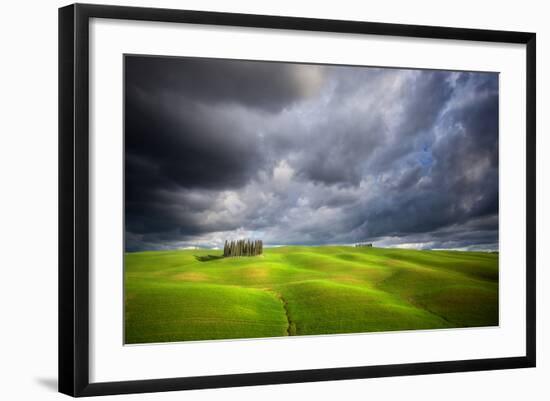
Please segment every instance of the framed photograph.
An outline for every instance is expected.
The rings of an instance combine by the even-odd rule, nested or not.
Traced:
[[[59,9],[59,391],[74,396],[85,396],[531,367],[535,366],[535,33],[193,11],[76,4]]]

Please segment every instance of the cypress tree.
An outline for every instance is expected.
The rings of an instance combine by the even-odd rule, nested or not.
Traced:
[[[231,241],[225,240],[224,245],[223,252],[223,256],[226,257],[251,256],[255,256],[263,254],[263,240],[239,239],[241,240],[233,240]]]

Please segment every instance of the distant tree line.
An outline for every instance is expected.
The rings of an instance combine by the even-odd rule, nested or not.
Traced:
[[[257,240],[253,241],[247,240],[227,241],[226,239],[224,246],[224,251],[223,256],[226,257],[249,256],[254,256],[263,254],[263,244],[262,240]]]
[[[371,243],[359,243],[355,244],[355,247],[371,247],[374,245]]]

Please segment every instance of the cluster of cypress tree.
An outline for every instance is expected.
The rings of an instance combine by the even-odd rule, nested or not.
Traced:
[[[262,240],[257,240],[253,241],[247,240],[241,240],[228,242],[226,239],[224,246],[224,257],[249,256],[261,255],[263,252],[263,244]]]

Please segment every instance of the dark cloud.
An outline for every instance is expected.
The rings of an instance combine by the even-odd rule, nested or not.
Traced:
[[[498,74],[309,65],[185,58],[126,57],[125,143],[126,250],[157,249],[192,246],[216,247],[226,239],[248,236],[263,237],[265,244],[331,244],[373,240],[383,245],[434,248],[495,249],[498,245]]]
[[[286,63],[244,62],[237,60],[190,58],[135,56],[126,56],[125,73],[126,84],[130,88],[134,86],[148,92],[163,92],[188,96],[200,101],[211,103],[238,103],[248,107],[265,110],[271,112],[277,112],[298,100],[315,92],[321,73],[307,74],[316,66],[299,65]]]

